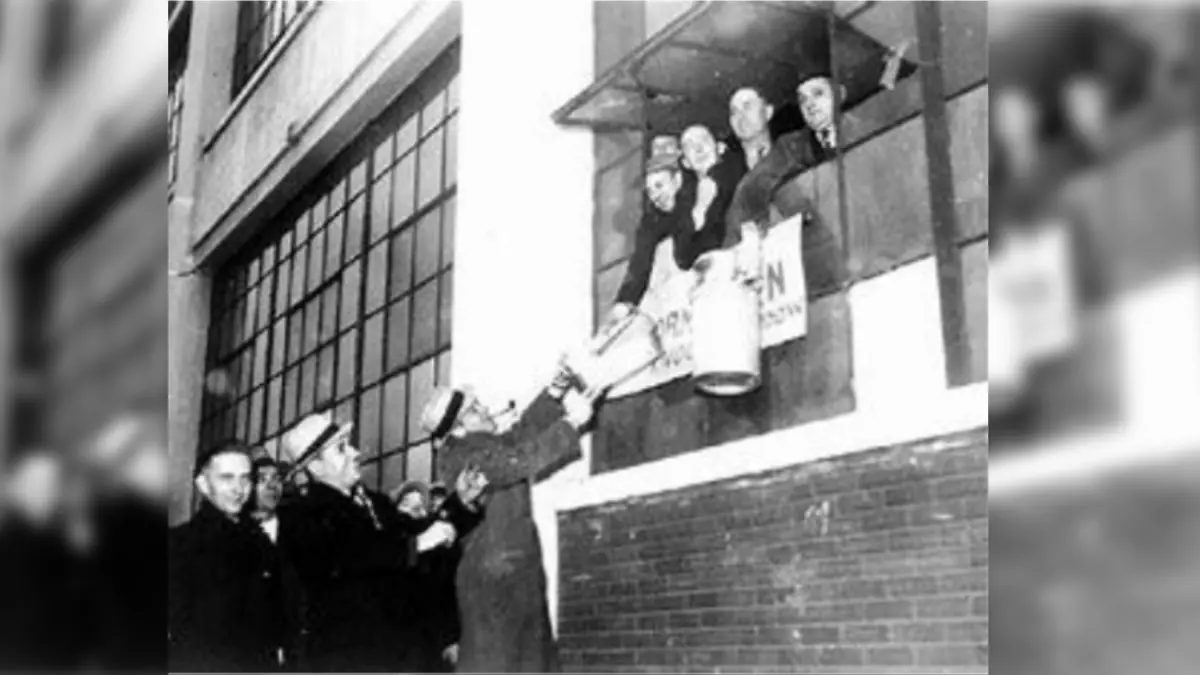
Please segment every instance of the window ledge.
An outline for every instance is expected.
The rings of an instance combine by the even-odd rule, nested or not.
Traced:
[[[258,66],[253,74],[240,91],[209,137],[203,139],[202,154],[208,154],[216,144],[272,70],[274,66],[310,20],[322,3],[315,2],[303,10]]]

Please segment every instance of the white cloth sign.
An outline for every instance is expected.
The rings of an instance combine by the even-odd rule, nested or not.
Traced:
[[[680,269],[674,261],[672,240],[668,239],[659,244],[647,292],[638,308],[655,319],[665,354],[653,364],[613,389],[608,398],[621,398],[693,373],[692,344],[691,295],[699,276],[693,271]],[[803,336],[807,333],[807,292],[802,255],[802,214],[773,225],[766,235],[763,244],[763,283],[760,293],[761,301],[760,322],[763,348],[775,346]]]

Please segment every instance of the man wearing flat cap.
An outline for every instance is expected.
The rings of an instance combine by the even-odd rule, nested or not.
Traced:
[[[498,434],[494,421],[470,390],[445,388],[435,391],[424,411],[422,423],[436,439],[444,439],[437,455],[437,475],[457,475],[466,467],[475,467],[489,482],[484,497],[484,518],[478,527],[461,541],[462,555],[456,575],[461,631],[458,652],[457,672],[556,672],[560,668],[549,617],[540,545],[531,506],[531,486],[580,456],[579,431],[592,418],[594,399],[566,386],[562,373],[555,382],[538,396],[510,430]]]
[[[390,672],[419,671],[424,668],[425,648],[412,601],[420,577],[415,573],[418,553],[454,542],[454,527],[441,521],[415,537],[406,532],[387,496],[367,489],[361,484],[360,451],[350,443],[351,425],[336,424],[328,412],[306,416],[281,439],[281,450],[296,471],[306,471],[311,480],[306,494],[294,503],[294,534],[287,543],[303,584],[308,606],[305,670],[328,672],[363,671]]]
[[[633,251],[623,280],[607,317],[606,324],[621,320],[640,303],[648,288],[659,246],[664,241],[671,241],[671,257],[680,270],[691,269],[697,258],[704,253],[721,247],[725,236],[724,212],[734,187],[744,170],[732,174],[724,168],[740,166],[739,159],[721,162],[722,155],[707,129],[703,129],[712,146],[708,164],[702,167],[689,164],[689,155],[676,137],[667,135],[658,136],[651,142],[651,153],[645,162],[644,173],[645,191],[649,201],[635,235]],[[705,175],[714,165],[721,168],[715,174],[732,176],[722,181]],[[729,197],[723,197],[717,183],[728,184]]]

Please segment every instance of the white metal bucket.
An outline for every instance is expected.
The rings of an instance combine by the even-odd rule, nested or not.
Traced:
[[[761,383],[761,352],[760,299],[755,290],[734,278],[732,252],[716,251],[706,255],[701,279],[692,296],[692,353],[695,366],[693,376],[696,387],[704,392],[719,396],[736,396],[755,390]]]

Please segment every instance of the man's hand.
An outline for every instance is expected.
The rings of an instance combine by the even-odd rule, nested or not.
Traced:
[[[717,194],[717,185],[713,179],[707,176],[699,177],[697,188],[697,196],[695,205],[693,211],[693,216],[696,221],[696,225],[697,229],[703,226],[704,215],[714,200]]]
[[[448,646],[442,651],[442,657],[450,666],[456,666],[458,659],[459,645],[456,643]]]
[[[593,404],[595,400],[574,390],[569,390],[562,400],[562,404],[565,410],[565,420],[575,428],[580,429],[590,421],[594,413]]]
[[[425,552],[441,546],[449,546],[453,544],[456,539],[456,530],[452,525],[444,521],[438,521],[434,523],[417,537],[417,548],[418,552]]]

